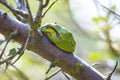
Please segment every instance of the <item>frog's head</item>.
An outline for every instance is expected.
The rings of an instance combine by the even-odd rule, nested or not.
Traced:
[[[56,34],[56,32],[55,27],[54,29],[55,24],[46,24],[42,26],[41,25],[40,31],[41,29],[41,33],[42,31],[45,35],[50,36],[52,34]]]

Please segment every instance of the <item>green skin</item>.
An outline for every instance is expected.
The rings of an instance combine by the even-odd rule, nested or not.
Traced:
[[[59,48],[67,52],[72,53],[74,52],[76,44],[72,34],[70,31],[63,27],[56,24],[51,24],[53,23],[49,24],[46,24],[40,27],[41,32],[47,36],[52,43],[53,43]]]

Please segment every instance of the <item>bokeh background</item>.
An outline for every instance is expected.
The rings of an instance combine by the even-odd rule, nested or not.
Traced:
[[[116,60],[120,61],[120,29],[119,25],[120,21],[120,17],[115,15],[116,14],[111,13],[106,9],[99,5],[99,3],[115,11],[119,16],[120,8],[120,1],[116,0],[112,1],[113,0],[98,0],[99,2],[95,0],[58,0],[54,5],[48,12],[46,15],[43,19],[42,24],[48,23],[52,23],[56,22],[61,25],[66,27],[67,28],[73,33],[75,40],[77,44],[74,54],[82,59],[90,65],[96,64],[95,67],[99,71],[106,76],[112,71],[115,65]],[[47,77],[56,72],[56,71],[60,69],[57,67],[51,70],[49,74],[46,75],[45,73],[49,66],[50,62],[43,58],[30,51],[26,50],[24,54],[15,64],[15,66],[9,66],[6,72],[4,69],[5,69],[5,65],[0,65],[0,80],[43,80]],[[29,0],[30,6],[34,16],[35,12],[36,13],[38,6],[38,1],[36,0]],[[10,52],[8,51],[12,48],[22,46],[14,41],[11,41],[7,47],[6,54]],[[119,64],[115,72],[112,77],[112,80],[118,80],[120,77],[120,66]],[[50,80],[67,80],[65,76],[60,72],[60,73],[51,78]],[[7,12],[10,16],[14,17],[8,9],[1,4],[0,5],[0,10]],[[14,2],[14,0],[8,0],[8,1],[12,6],[16,6]],[[5,42],[0,45],[0,52],[1,52],[5,44]],[[5,39],[3,35],[1,33],[0,35],[0,39],[1,41]],[[50,0],[51,4],[54,0]],[[71,77],[70,78],[71,80],[75,80]]]

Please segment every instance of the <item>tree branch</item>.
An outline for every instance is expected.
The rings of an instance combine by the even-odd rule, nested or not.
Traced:
[[[35,18],[35,22],[40,25],[41,25],[41,17],[43,9],[43,0],[41,0],[39,1],[39,5]]]
[[[31,36],[29,41],[27,49],[32,51],[46,59],[52,62],[56,60],[57,60],[57,62],[56,66],[60,67],[63,71],[69,74],[77,80],[103,80],[106,78],[103,75],[93,68],[86,63],[84,61],[73,55],[63,51],[58,48],[53,44],[43,35],[42,40],[40,41],[36,39],[37,37],[35,37]],[[10,32],[14,32],[16,29],[18,32],[18,34],[14,37],[14,41],[15,39],[17,43],[18,42],[22,44],[24,44],[25,41],[27,37],[27,34],[29,30],[29,26],[18,21],[12,18],[7,15],[8,16],[3,16],[4,13],[0,11],[0,33],[5,34],[3,35],[8,36]],[[37,35],[39,37],[37,38],[41,37]]]
[[[20,18],[16,13],[15,9],[6,2],[7,1],[0,0],[0,3],[7,7],[13,14],[19,21],[20,19]]]
[[[24,0],[26,1],[26,5],[28,12],[28,19],[30,26],[33,26],[33,22],[32,11],[31,13],[30,7],[28,1],[29,0]]]
[[[58,0],[56,0],[53,2],[52,3],[44,13],[42,15],[42,19],[50,9],[57,1]]]

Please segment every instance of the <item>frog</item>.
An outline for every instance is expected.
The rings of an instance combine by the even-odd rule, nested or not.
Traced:
[[[75,40],[71,32],[71,31],[66,28],[62,26],[57,24],[58,23],[47,23],[43,25],[40,26],[42,27],[39,28],[42,33],[54,44],[59,48],[64,51],[72,54],[75,50],[76,44]]]

